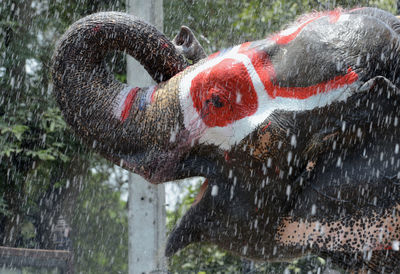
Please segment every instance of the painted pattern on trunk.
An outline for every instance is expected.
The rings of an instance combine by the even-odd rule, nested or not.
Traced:
[[[154,102],[157,89],[157,86],[151,86],[142,91],[141,94],[138,95],[141,89],[137,87],[126,86],[126,87],[122,89],[116,98],[114,102],[114,106],[113,110],[114,116],[118,119],[123,122],[128,118],[134,105],[136,99],[138,98],[138,103],[137,110],[143,110],[150,104]]]
[[[120,119],[123,121],[125,121],[129,115],[130,113],[131,108],[138,92],[139,88],[132,88],[128,87],[130,90],[128,94],[125,98],[126,99],[119,101],[124,103],[123,104],[122,110],[120,114]]]
[[[114,101],[113,112],[114,116],[118,118],[122,121],[125,121],[128,116],[129,116],[130,110],[135,99],[137,95],[139,88],[134,88],[129,86],[125,86],[119,93],[116,97]]]

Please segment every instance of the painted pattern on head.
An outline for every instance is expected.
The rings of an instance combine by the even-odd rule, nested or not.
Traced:
[[[274,40],[278,45],[283,45],[287,44],[297,37],[300,32],[309,24],[315,21],[320,18],[328,16],[329,18],[329,22],[333,24],[337,22],[343,14],[341,9],[336,9],[336,10],[325,12],[319,12],[308,14],[304,17],[300,18],[297,23],[283,31],[277,34],[270,37],[270,39]]]
[[[183,110],[185,127],[191,132],[193,139],[197,139],[201,143],[214,144],[225,150],[229,150],[234,145],[238,143],[249,134],[273,112],[278,109],[292,111],[310,110],[328,105],[335,101],[341,101],[346,99],[351,95],[350,86],[358,85],[358,75],[350,67],[344,75],[334,77],[330,80],[307,87],[281,87],[273,82],[276,76],[273,65],[267,53],[248,42],[230,49],[210,55],[207,60],[182,77],[180,84],[180,94],[181,106]],[[292,27],[268,38],[265,42],[271,42],[282,45],[293,41],[306,26],[320,18],[329,16],[329,23],[335,23],[341,20],[347,20],[348,16],[342,16],[339,10],[327,13],[317,13],[297,24],[297,28]]]
[[[213,66],[201,72],[192,80],[192,84],[190,90],[190,94],[193,99],[193,104],[205,124],[209,127],[223,127],[247,116],[254,114],[258,106],[258,101],[257,94],[251,81],[246,68],[244,64],[234,59],[228,58]],[[230,73],[225,73],[228,67]]]

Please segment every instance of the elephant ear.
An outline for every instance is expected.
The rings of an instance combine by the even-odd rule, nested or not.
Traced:
[[[385,77],[383,76],[377,76],[365,82],[358,90],[358,92],[368,92],[368,94],[377,94],[372,91],[377,88],[382,91],[384,90],[388,92],[388,99],[392,96],[396,96],[397,98],[400,94],[399,91],[400,91],[398,87],[391,81]]]
[[[332,148],[332,144],[324,144],[329,148],[317,157],[312,166],[296,180],[304,182],[305,188],[298,196],[296,206],[293,215],[307,220],[315,219],[326,223],[326,216],[330,216],[331,220],[338,219],[344,214],[370,216],[372,212],[380,212],[393,207],[400,202],[400,191],[398,173],[398,164],[400,160],[399,145],[400,130],[397,117],[400,112],[400,90],[391,81],[384,77],[378,76],[364,83],[358,90],[353,99],[349,100],[349,113],[345,114],[343,120],[346,124],[335,137],[336,148]],[[356,144],[345,149],[341,149],[340,143],[352,142]],[[357,120],[350,120],[357,116]],[[363,212],[359,212],[362,207]]]
[[[329,257],[333,263],[346,267],[350,265],[363,265],[373,272],[381,272],[383,268],[392,273],[391,265],[398,265],[399,259],[399,253],[387,245],[386,239],[398,239],[398,209],[400,205],[400,180],[399,173],[400,153],[399,142],[400,130],[398,117],[400,110],[400,90],[395,84],[385,77],[377,76],[364,83],[348,101],[341,105],[342,116],[340,123],[345,122],[346,126],[341,128],[334,137],[335,146],[324,144],[327,148],[295,181],[302,182],[304,188],[298,193],[291,216],[296,216],[291,221],[296,229],[288,234],[285,244],[296,245],[302,245],[308,241],[316,243],[319,254]],[[390,228],[386,231],[380,232],[383,236],[382,245],[378,245],[367,257],[362,242],[366,247],[370,242],[374,243],[374,234],[367,230],[375,226],[379,227],[384,223],[388,223]],[[322,237],[315,237],[299,228],[299,224],[305,220],[311,228],[315,224],[322,224],[324,233]],[[348,237],[345,233],[346,229],[351,230],[351,236],[346,240],[341,242],[339,237]],[[392,219],[396,220],[394,222],[386,221]],[[346,142],[346,147],[340,147]],[[387,227],[382,225],[382,229]]]
[[[175,46],[178,52],[179,52],[188,59],[195,63],[207,56],[203,48],[200,43],[195,36],[193,32],[190,28],[186,26],[182,26],[178,34],[173,38],[172,42]]]
[[[364,7],[365,8],[356,9],[351,11],[350,13],[355,14],[362,14],[374,17],[384,22],[392,28],[396,33],[400,34],[400,21],[397,19],[400,19],[400,16],[394,16],[391,14],[385,11],[376,8]]]

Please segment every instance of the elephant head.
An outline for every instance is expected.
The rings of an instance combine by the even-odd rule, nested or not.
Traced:
[[[172,232],[167,245],[167,255],[171,255],[192,242],[200,241],[211,242],[240,255],[259,260],[285,260],[312,252],[328,255],[346,266],[356,263],[361,267],[380,267],[379,257],[363,258],[362,251],[384,252],[391,240],[397,240],[399,195],[397,179],[399,166],[398,87],[399,20],[382,10],[363,8],[348,11],[340,10],[310,14],[302,17],[287,29],[258,41],[245,43],[213,54],[199,61],[204,55],[201,47],[191,32],[184,29],[174,41],[176,47],[154,28],[131,16],[113,12],[96,14],[83,18],[71,26],[58,43],[53,60],[54,92],[67,121],[78,135],[106,158],[123,167],[140,174],[153,183],[202,175],[206,180],[195,202]],[[117,82],[103,64],[104,55],[111,50],[125,51],[140,61],[158,84],[153,87],[131,87]],[[195,64],[188,67],[181,53],[193,59]]]

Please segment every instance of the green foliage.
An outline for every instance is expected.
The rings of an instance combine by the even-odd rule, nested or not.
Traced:
[[[109,269],[111,273],[126,269],[127,261],[125,239],[127,234],[122,231],[127,227],[125,205],[121,202],[119,190],[108,185],[109,176],[113,171],[111,165],[88,152],[69,130],[51,93],[52,89],[50,75],[51,58],[56,41],[71,23],[83,16],[101,10],[124,10],[124,1],[116,0],[110,1],[74,0],[70,1],[30,0],[25,1],[9,0],[0,2],[0,173],[0,245],[31,248],[53,249],[51,229],[60,215],[64,215],[73,228],[75,241],[76,265],[78,269],[90,270],[97,274],[99,269]],[[113,62],[119,69],[116,73],[125,74],[120,68],[125,66],[120,58]],[[99,221],[104,224],[103,234],[96,230],[99,226]],[[94,235],[96,244],[86,241],[92,239],[87,235]],[[81,218],[87,218],[91,223],[82,222]],[[109,260],[111,252],[115,257],[114,261]],[[90,210],[81,209],[86,205]],[[106,210],[100,208],[106,204]],[[79,219],[82,223],[74,223]]]
[[[13,213],[7,209],[7,204],[4,199],[3,196],[0,196],[0,214],[4,216],[9,216]]]
[[[59,141],[60,135],[61,132],[65,132],[67,128],[65,123],[58,108],[51,107],[45,110],[42,114],[38,125],[33,130],[37,130],[42,133],[40,137],[41,144],[36,146],[27,146],[26,143],[39,143],[34,139],[38,136],[33,136],[30,131],[32,127],[30,123],[22,124],[14,124],[8,125],[3,122],[0,125],[0,131],[2,143],[4,144],[0,150],[0,156],[11,157],[11,156],[26,157],[37,160],[50,161],[60,160],[65,163],[69,160],[69,156],[64,153],[67,144]]]
[[[244,1],[217,0],[211,1],[182,1],[164,0],[164,31],[166,35],[172,38],[179,30],[181,25],[189,26],[195,33],[200,42],[203,46],[207,53],[211,53],[223,48],[230,46],[244,40],[243,37],[247,35],[234,27],[234,23],[239,20],[239,14],[243,6]]]
[[[72,224],[74,228],[72,239],[76,248],[76,254],[77,272],[84,273],[127,273],[128,244],[128,228],[127,207],[126,202],[121,201],[121,184],[105,184],[102,182],[109,181],[110,168],[106,165],[90,171],[90,173],[78,196],[76,210],[77,214],[73,214]]]

